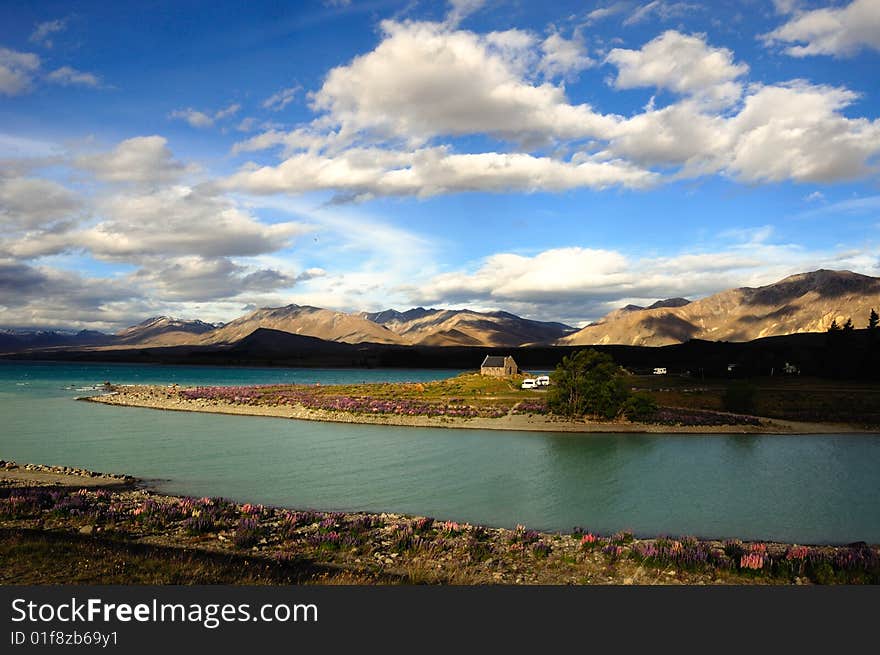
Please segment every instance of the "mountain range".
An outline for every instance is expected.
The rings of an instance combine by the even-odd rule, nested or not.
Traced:
[[[660,300],[646,307],[627,304],[580,330],[561,323],[530,320],[502,311],[484,312],[417,307],[403,312],[392,309],[376,312],[349,313],[293,304],[282,307],[257,309],[224,325],[156,316],[111,335],[94,332],[0,330],[0,353],[51,347],[121,348],[179,346],[225,346],[239,343],[261,329],[261,340],[279,338],[282,333],[347,344],[370,343],[388,345],[513,347],[536,345],[594,345],[611,344],[661,346],[697,339],[716,341],[750,341],[761,337],[810,332],[825,332],[834,320],[841,325],[850,317],[857,327],[864,327],[871,309],[880,310],[880,279],[847,271],[822,270],[794,275],[768,286],[734,288],[692,302],[682,297]]]
[[[847,271],[819,270],[790,276],[770,285],[731,289],[691,302],[679,298],[642,308],[633,306],[612,312],[605,317],[558,341],[558,345],[582,345],[615,344],[649,346],[661,346],[697,339],[716,341],[749,341],[764,337],[810,332],[825,332],[835,320],[840,326],[850,317],[856,327],[865,328],[871,309],[880,310],[880,278],[862,275]]]

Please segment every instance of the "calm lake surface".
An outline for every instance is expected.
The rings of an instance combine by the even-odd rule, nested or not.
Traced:
[[[337,424],[256,417],[224,416],[105,406],[73,400],[90,392],[82,388],[102,383],[199,384],[331,383],[374,381],[422,381],[455,375],[458,371],[280,369],[0,362],[0,458],[126,473],[157,481],[160,489],[171,493],[215,496],[300,508],[402,512],[507,527],[521,523],[536,529],[568,531],[578,525],[603,534],[629,528],[638,535],[689,534],[706,537],[782,540],[801,543],[842,543],[861,540],[880,544],[880,435],[780,436],[575,435]]]

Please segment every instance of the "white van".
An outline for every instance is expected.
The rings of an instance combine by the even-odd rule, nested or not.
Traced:
[[[535,380],[537,386],[550,386],[550,377],[547,375],[541,375],[543,376],[538,376]]]
[[[521,385],[521,389],[534,389],[537,385],[536,380],[534,379],[528,378],[523,381]]]

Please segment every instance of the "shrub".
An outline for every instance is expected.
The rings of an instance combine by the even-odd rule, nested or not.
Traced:
[[[188,534],[197,535],[207,533],[214,529],[214,522],[210,516],[205,512],[201,512],[194,515],[187,519],[183,523],[183,528]]]
[[[644,422],[650,420],[656,414],[657,408],[657,404],[653,397],[648,394],[643,392],[639,392],[629,397],[623,405],[623,412],[627,419],[634,422]]]
[[[548,406],[552,411],[566,416],[579,417],[587,414],[600,416],[610,419],[618,416],[629,395],[629,391],[624,384],[621,370],[609,355],[590,349],[584,349],[564,358],[552,375],[553,383],[548,394]]]
[[[257,544],[262,535],[262,531],[257,520],[249,517],[243,517],[239,522],[236,528],[233,538],[233,543],[235,547],[241,549],[250,548]]]

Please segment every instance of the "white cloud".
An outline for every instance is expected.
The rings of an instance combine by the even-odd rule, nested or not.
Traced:
[[[279,250],[287,246],[292,238],[310,229],[301,223],[291,222],[264,224],[226,198],[183,185],[162,188],[148,193],[118,193],[99,200],[96,205],[96,213],[105,218],[100,223],[76,235],[74,240],[97,256],[128,259],[142,255],[198,255],[203,257],[248,256]]]
[[[681,296],[693,299],[743,285],[756,286],[776,281],[788,275],[822,267],[852,269],[877,274],[880,267],[869,248],[843,252],[832,250],[810,250],[791,244],[769,242],[770,231],[763,229],[743,233],[745,238],[714,251],[688,252],[662,257],[634,257],[615,250],[574,247],[546,250],[531,256],[499,252],[483,259],[476,268],[440,274],[416,286],[403,287],[412,304],[474,306],[502,308],[541,320],[559,320],[573,324],[595,319],[633,299],[651,302],[658,299]]]
[[[34,77],[40,66],[40,58],[35,54],[16,51],[0,47],[0,94],[11,96],[22,94],[30,89]]]
[[[874,170],[867,162],[880,152],[880,120],[871,121],[863,118],[849,119],[840,112],[856,99],[857,95],[847,89],[813,85],[803,82],[793,82],[786,85],[760,87],[745,98],[743,110],[729,121],[735,140],[727,170],[747,182],[766,181],[775,182],[790,179],[803,182],[832,182],[861,177]]]
[[[591,24],[622,12],[630,5],[626,2],[617,2],[607,6],[597,8],[589,12],[585,17],[587,24]]]
[[[768,44],[780,43],[799,44],[804,45],[791,45],[785,49],[786,54],[796,57],[804,57],[814,55],[830,55],[838,57],[850,56],[865,48],[880,50],[880,4],[875,0],[854,0],[846,7],[830,7],[797,13],[787,22],[763,37]]]
[[[183,120],[188,123],[191,127],[200,128],[204,128],[211,127],[214,123],[214,118],[203,112],[190,108],[175,110],[169,114],[170,118]]]
[[[164,183],[177,180],[190,168],[175,159],[164,137],[154,135],[132,138],[121,142],[112,151],[76,158],[75,165],[79,168],[92,172],[101,180],[112,182],[130,182],[148,184]]]
[[[749,72],[745,63],[735,63],[733,52],[726,48],[718,48],[707,45],[704,35],[686,35],[670,29],[645,45],[639,50],[614,48],[605,59],[619,69],[614,82],[616,88],[652,87],[667,89],[683,95],[689,95],[724,106],[738,100],[743,86],[735,80]]]
[[[101,84],[98,77],[91,73],[80,71],[68,66],[63,66],[51,72],[47,76],[47,80],[64,86],[80,86],[97,87]]]
[[[456,26],[468,16],[474,13],[480,9],[486,4],[486,0],[449,0],[450,9],[446,19],[446,23],[451,26]]]
[[[802,0],[772,0],[775,9],[778,14],[787,14],[791,13],[800,7]]]
[[[587,105],[569,103],[562,87],[533,79],[543,66],[556,66],[554,74],[586,64],[576,43],[554,34],[542,41],[530,32],[511,30],[480,35],[434,23],[384,22],[384,37],[374,50],[332,70],[311,100],[317,118],[288,132],[271,129],[234,145],[233,154],[281,147],[282,163],[275,165],[248,164],[221,183],[224,188],[262,194],[336,191],[340,199],[361,200],[376,196],[412,195],[423,196],[470,191],[557,191],[576,188],[649,187],[666,177],[685,178],[720,173],[745,182],[831,182],[870,175],[872,159],[880,152],[879,123],[842,114],[857,96],[847,89],[813,85],[802,81],[745,87],[746,64],[736,61],[733,51],[708,44],[703,36],[667,31],[637,50],[615,48],[605,60],[618,68],[613,84],[619,88],[650,86],[671,91],[682,97],[659,109],[652,99],[644,111],[629,117],[598,113]],[[482,152],[461,153],[444,141],[467,135],[489,136],[512,144],[512,150],[487,148]]]
[[[239,264],[227,258],[204,258],[196,256],[151,259],[130,278],[141,286],[141,293],[168,302],[180,302],[195,303],[221,299],[235,298],[244,294],[264,293],[295,286],[299,280],[298,276],[269,268],[256,268],[252,266]],[[310,275],[306,274],[303,279],[310,279]]]
[[[656,15],[660,20],[665,21],[685,15],[690,12],[700,9],[699,5],[683,2],[667,2],[663,0],[654,0],[636,8],[625,20],[623,24],[627,26],[643,22]]]
[[[140,315],[130,311],[135,304],[132,300],[137,294],[133,286],[126,281],[114,278],[88,277],[71,270],[63,270],[48,266],[37,266],[0,258],[0,306],[4,306],[3,323],[8,326],[32,326],[93,327],[113,324],[120,320]]]
[[[313,107],[324,114],[324,123],[337,125],[342,135],[351,137],[361,133],[420,142],[438,135],[488,134],[513,141],[584,138],[600,134],[613,124],[614,119],[597,114],[586,104],[572,105],[567,101],[563,88],[549,83],[535,84],[525,78],[541,64],[534,47],[536,39],[527,33],[517,30],[480,35],[464,30],[451,31],[436,23],[401,23],[383,21],[384,39],[374,50],[330,71],[321,89],[313,94]]]
[[[56,20],[48,21],[37,24],[34,30],[30,36],[29,41],[43,46],[49,49],[53,47],[52,35],[58,33],[66,29],[66,19],[58,19]]]
[[[233,103],[227,107],[216,111],[211,114],[190,108],[174,110],[169,115],[170,118],[184,120],[192,127],[201,129],[211,127],[217,122],[233,116],[241,110],[241,104]]]
[[[82,204],[78,195],[54,181],[38,178],[11,177],[13,178],[0,178],[0,224],[6,234],[19,229],[27,230],[45,226],[60,220],[70,220]]]
[[[239,112],[241,108],[241,104],[234,103],[223,109],[217,111],[214,115],[214,120],[222,120],[233,116]]]
[[[587,54],[584,44],[574,39],[566,39],[555,31],[547,37],[541,44],[542,58],[538,68],[547,77],[568,77],[590,67],[596,63]]]
[[[350,149],[336,156],[326,156],[309,153],[294,154],[279,165],[242,170],[224,181],[223,187],[259,194],[296,193],[318,190],[333,190],[352,194],[356,200],[373,196],[416,195],[424,197],[438,194],[471,191],[558,191],[582,187],[600,189],[618,185],[636,188],[650,186],[657,179],[654,174],[619,161],[566,161],[520,153],[503,153],[453,154],[444,148],[429,148],[406,153],[379,149]]]
[[[253,117],[246,117],[240,121],[240,122],[236,127],[236,131],[246,132],[250,132],[256,129],[257,125],[257,119]]]
[[[294,100],[298,92],[302,90],[299,85],[282,89],[269,97],[262,103],[262,107],[274,111],[281,111]]]
[[[677,177],[691,177],[721,172],[744,182],[777,182],[785,180],[826,183],[863,177],[875,170],[870,162],[880,153],[880,121],[846,117],[842,112],[859,97],[846,88],[810,84],[801,80],[769,85],[752,84],[744,94],[738,78],[748,71],[747,65],[735,63],[732,51],[707,45],[702,36],[688,36],[669,30],[638,50],[612,50],[606,61],[619,67],[614,86],[625,88],[652,85],[685,95],[684,99],[657,110],[651,102],[644,112],[620,122],[609,136],[608,153],[642,166],[682,167],[675,173]],[[718,108],[733,107],[722,114]]]

